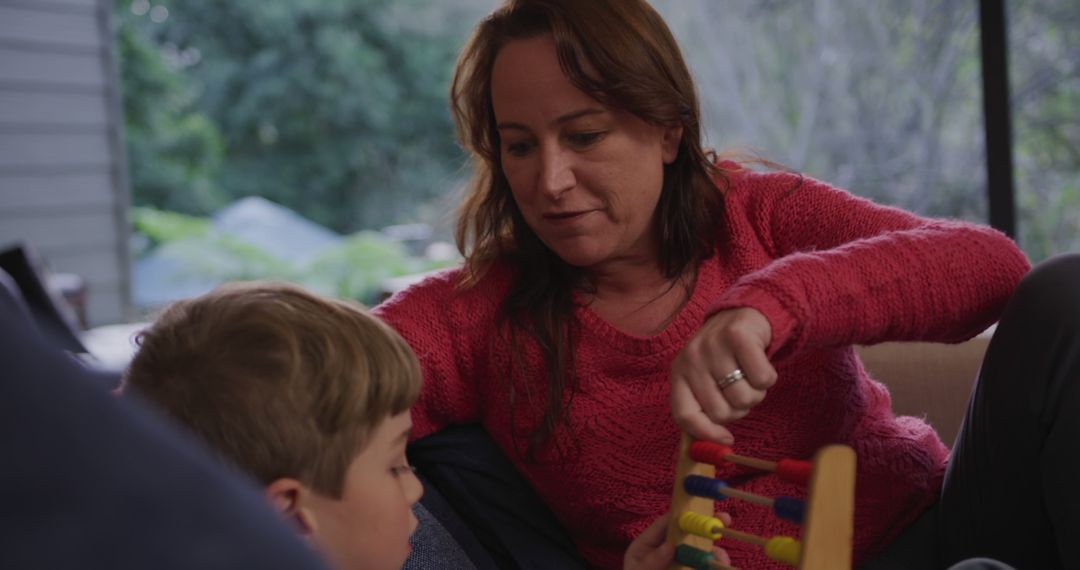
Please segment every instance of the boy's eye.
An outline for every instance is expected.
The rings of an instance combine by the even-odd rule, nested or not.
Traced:
[[[404,474],[410,472],[415,472],[415,468],[413,466],[406,464],[395,466],[390,469],[392,476],[399,477]]]

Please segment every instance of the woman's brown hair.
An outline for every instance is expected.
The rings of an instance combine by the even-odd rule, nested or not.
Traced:
[[[519,333],[527,334],[540,344],[548,368],[549,386],[543,423],[531,433],[530,449],[547,439],[566,417],[576,383],[573,353],[572,291],[590,286],[584,271],[568,265],[543,244],[526,223],[512,197],[509,184],[501,168],[500,145],[491,96],[491,77],[496,56],[506,43],[548,34],[553,37],[560,66],[573,85],[608,107],[632,113],[649,124],[683,127],[677,159],[665,166],[662,192],[655,213],[661,272],[669,279],[692,276],[699,262],[712,254],[723,217],[722,193],[716,184],[726,180],[714,164],[715,157],[703,148],[699,107],[693,81],[675,40],[662,18],[644,0],[509,0],[479,24],[460,55],[451,88],[451,105],[460,142],[471,155],[475,171],[459,212],[455,238],[466,259],[466,285],[477,282],[495,262],[507,261],[515,271],[513,283],[499,315],[509,326],[512,353],[520,356]]]

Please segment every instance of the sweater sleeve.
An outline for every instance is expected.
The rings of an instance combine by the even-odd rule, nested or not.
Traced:
[[[475,423],[479,421],[479,401],[476,384],[477,376],[473,358],[475,347],[470,341],[473,320],[464,318],[455,285],[457,271],[449,271],[430,278],[395,295],[374,309],[374,313],[398,332],[410,346],[418,358],[423,376],[423,382],[419,396],[411,411],[413,423],[412,439],[417,439],[453,424]]]
[[[810,348],[874,343],[890,340],[913,340],[956,342],[972,337],[995,321],[1016,285],[1031,265],[1010,238],[989,227],[953,220],[923,218],[899,209],[880,205],[812,179],[787,173],[746,173],[737,176],[728,195],[729,220],[733,236],[753,233],[774,261],[740,278],[710,308],[709,315],[730,308],[749,306],[759,309],[770,321],[774,335],[767,353],[774,357]]]

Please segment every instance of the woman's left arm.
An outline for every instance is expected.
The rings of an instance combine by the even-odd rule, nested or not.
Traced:
[[[740,175],[727,199],[731,235],[745,239],[752,234],[774,261],[739,278],[712,306],[702,327],[675,359],[672,369],[672,410],[677,423],[694,436],[730,443],[732,435],[721,425],[744,416],[761,401],[778,376],[770,361],[809,348],[873,343],[890,340],[962,341],[980,332],[995,320],[1018,282],[1031,266],[1012,240],[990,228],[959,221],[923,218],[899,209],[878,205],[815,180],[784,173]]]
[[[871,344],[888,340],[916,340],[958,342],[972,337],[995,321],[1019,280],[1031,268],[1025,256],[1008,237],[991,228],[962,221],[924,218],[899,209],[880,205],[812,179],[783,174],[755,175],[764,181],[742,191],[752,193],[742,204],[734,199],[736,209],[744,203],[749,218],[757,219],[760,238],[772,248],[775,261],[742,277],[713,304],[709,315],[744,306],[760,310],[772,324],[768,353],[772,357],[815,347]]]

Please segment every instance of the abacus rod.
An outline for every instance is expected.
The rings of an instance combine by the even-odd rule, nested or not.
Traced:
[[[723,537],[728,537],[745,542],[757,545],[762,547],[766,546],[768,539],[760,536],[724,527],[714,527],[710,530],[715,534],[718,533]]]
[[[777,462],[769,461],[751,457],[734,454],[727,454],[722,457],[727,461],[760,470],[769,471],[776,471],[777,467]]]
[[[718,490],[719,492],[727,496],[772,508],[775,504],[775,499],[743,491],[729,487],[724,487]]]

